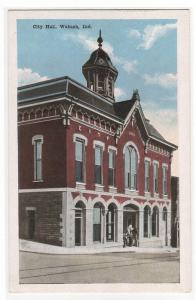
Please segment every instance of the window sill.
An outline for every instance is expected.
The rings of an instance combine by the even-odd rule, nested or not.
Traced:
[[[168,195],[166,194],[164,194],[163,197],[163,199],[168,199]]]
[[[140,193],[139,192],[138,190],[131,190],[126,188],[125,190],[125,194],[136,196]]]
[[[117,193],[117,188],[113,186],[109,186],[109,192],[112,193]]]
[[[33,180],[34,183],[43,182],[43,180]]]
[[[150,198],[151,196],[151,192],[146,191],[145,190],[144,195],[146,198]]]
[[[76,188],[80,190],[85,190],[86,188],[86,183],[82,182],[76,182]]]
[[[102,192],[104,190],[104,186],[100,184],[95,184],[95,191]]]
[[[154,191],[154,198],[159,198],[159,193],[155,193]]]

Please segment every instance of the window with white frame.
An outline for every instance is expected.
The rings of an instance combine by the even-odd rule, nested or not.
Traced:
[[[84,175],[85,157],[85,141],[81,139],[77,138],[76,137],[75,144],[75,166],[76,182],[84,182]]]
[[[156,162],[154,162],[153,169],[153,174],[154,188],[154,193],[158,193],[158,163]]]
[[[115,186],[115,158],[116,152],[114,150],[110,149],[109,150],[109,185],[111,186]]]
[[[101,146],[97,145],[95,145],[95,183],[98,184],[102,184],[102,166],[103,152],[103,148]]]
[[[163,172],[163,178],[162,176],[163,180],[163,195],[167,195],[167,166],[163,166],[163,170],[162,168]]]
[[[145,191],[148,192],[150,191],[150,161],[146,160],[145,161]]]
[[[33,137],[32,142],[34,146],[34,181],[42,181],[42,152],[43,136],[38,135]]]
[[[138,160],[137,153],[134,147],[130,146],[126,148],[125,153],[125,187],[130,189],[135,190],[137,189],[137,170]]]

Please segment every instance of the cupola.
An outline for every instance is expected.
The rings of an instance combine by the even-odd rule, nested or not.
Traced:
[[[117,70],[112,63],[110,58],[108,54],[102,49],[102,45],[103,41],[101,34],[101,30],[100,29],[98,40],[97,38],[98,45],[98,49],[93,52],[92,53],[89,59],[82,67],[82,71],[85,78],[87,82],[87,87],[97,93],[109,99],[113,102],[115,101],[114,94],[114,84],[118,75],[118,71]]]

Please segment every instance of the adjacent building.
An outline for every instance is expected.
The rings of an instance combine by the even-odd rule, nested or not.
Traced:
[[[179,207],[179,177],[172,176],[171,179],[171,246],[179,248],[180,246],[180,226]]]
[[[19,238],[67,247],[84,246],[106,246],[121,245],[123,241],[123,234],[130,223],[138,230],[138,247],[162,247],[170,244],[171,222],[171,166],[172,154],[178,147],[166,140],[162,136],[145,117],[138,90],[134,91],[131,99],[119,102],[115,101],[114,92],[115,82],[118,72],[107,53],[102,48],[103,41],[100,33],[98,40],[98,49],[93,52],[88,60],[82,67],[82,71],[87,83],[87,87],[66,76],[24,86],[18,88],[18,125],[19,201]]]

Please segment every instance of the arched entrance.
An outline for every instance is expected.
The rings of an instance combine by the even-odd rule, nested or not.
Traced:
[[[106,240],[109,241],[116,241],[117,223],[117,208],[115,204],[111,203],[108,207],[108,209],[106,217]]]
[[[81,201],[79,201],[75,206],[75,244],[76,246],[80,246],[85,245],[86,228],[85,223],[86,225],[86,219],[85,206],[83,202]]]
[[[104,217],[105,211],[104,207],[101,202],[100,204],[99,202],[95,204],[93,208],[93,242],[103,242],[104,231],[103,226],[104,228]]]
[[[131,204],[127,204],[129,205],[124,206],[123,211],[123,233],[126,233],[129,225],[132,225],[132,227],[136,228],[137,232],[139,232],[139,208],[135,205]]]

